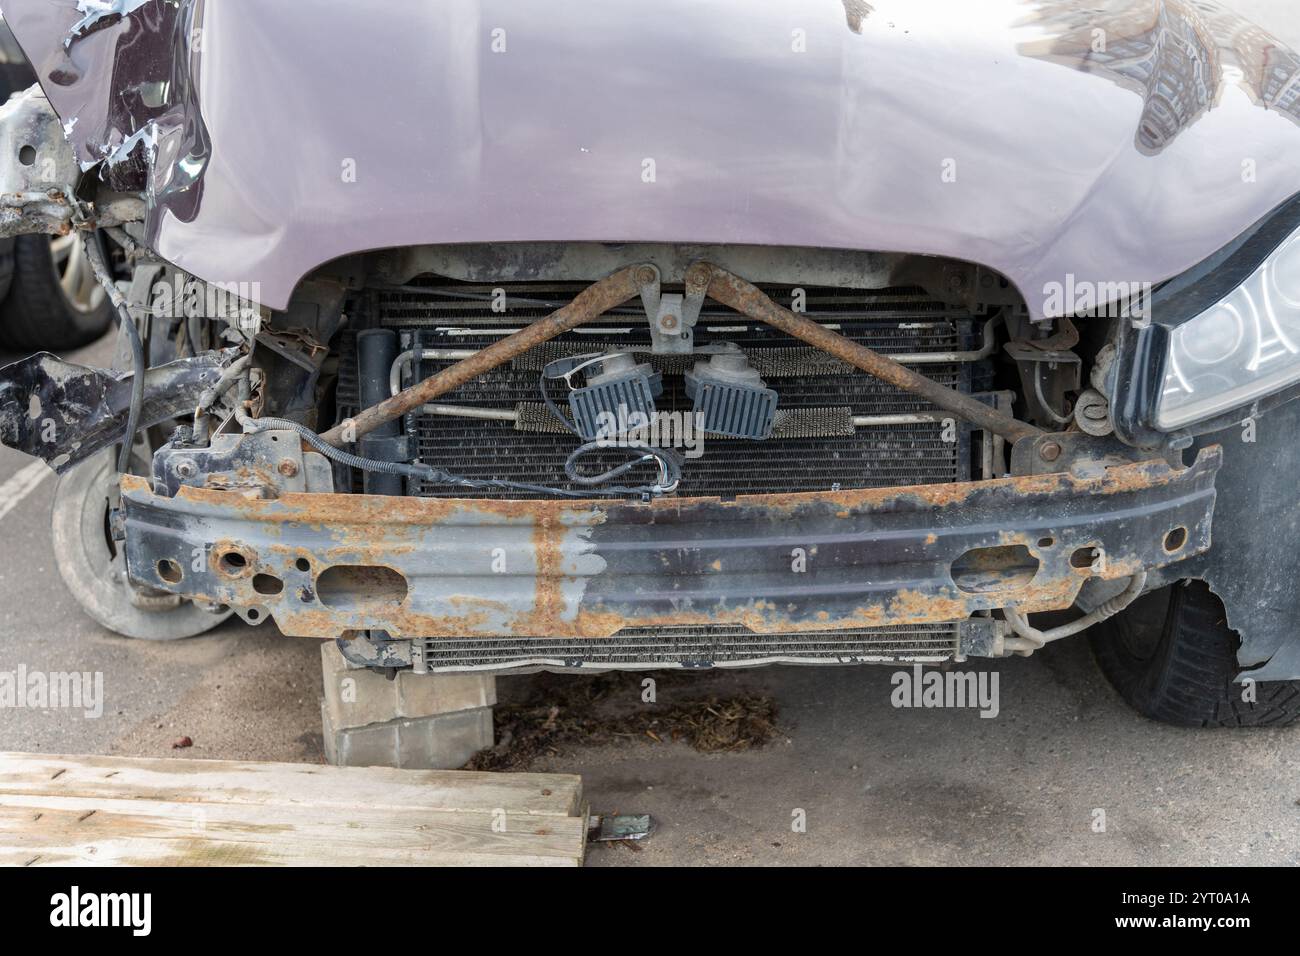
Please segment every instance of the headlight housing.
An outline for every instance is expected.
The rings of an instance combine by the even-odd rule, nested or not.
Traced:
[[[1277,246],[1241,283],[1208,308],[1169,331],[1163,386],[1155,406],[1154,425],[1162,431],[1170,431],[1213,417],[1300,382],[1300,229]]]

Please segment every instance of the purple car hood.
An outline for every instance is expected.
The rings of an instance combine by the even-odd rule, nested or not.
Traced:
[[[149,241],[165,258],[208,281],[259,282],[262,303],[282,309],[301,276],[333,258],[364,250],[417,244],[551,240],[768,244],[936,254],[977,261],[1007,275],[1041,316],[1048,282],[1160,281],[1193,266],[1300,189],[1300,58],[1262,30],[1202,0],[871,0],[806,0],[798,4],[742,0],[576,0],[542,4],[507,0],[314,0],[309,4],[247,0],[6,0],[5,12],[83,161],[115,180],[137,174],[150,195]]]

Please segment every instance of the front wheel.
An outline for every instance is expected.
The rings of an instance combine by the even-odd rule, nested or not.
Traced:
[[[1288,725],[1300,717],[1300,681],[1259,682],[1249,688],[1234,681],[1239,671],[1236,656],[1239,641],[1236,632],[1227,626],[1223,604],[1204,582],[1192,579],[1144,595],[1118,615],[1090,629],[1090,641],[1103,673],[1126,701],[1145,716],[1166,723],[1191,727],[1244,727]]]
[[[22,235],[14,239],[12,281],[0,311],[0,345],[18,351],[50,350],[60,352],[84,346],[102,336],[111,324],[113,309],[97,280],[80,236],[73,233],[67,236]]]
[[[55,489],[52,519],[52,537],[57,565],[63,580],[84,611],[103,627],[126,637],[159,641],[194,637],[211,629],[227,619],[233,611],[226,609],[213,613],[169,594],[142,594],[129,586],[121,542],[114,542],[109,531],[109,511],[117,482],[116,449],[110,447],[61,476]],[[147,465],[137,458],[141,471]]]

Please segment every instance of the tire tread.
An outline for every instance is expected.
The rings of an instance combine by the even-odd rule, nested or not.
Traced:
[[[0,347],[28,353],[43,350],[65,351],[89,344],[104,333],[112,322],[112,306],[106,300],[91,313],[78,313],[69,304],[60,286],[50,250],[49,238],[41,235],[22,235],[15,238],[13,250],[13,273],[9,291],[0,307]]]
[[[1121,695],[1143,715],[1162,722],[1189,727],[1281,727],[1300,719],[1300,681],[1257,682],[1254,703],[1241,700],[1241,685],[1236,683],[1238,636],[1227,624],[1222,604],[1203,581],[1190,581],[1174,585],[1159,647],[1150,659],[1139,659],[1124,648],[1120,629],[1126,625],[1123,615],[1094,629],[1090,639],[1102,670]]]

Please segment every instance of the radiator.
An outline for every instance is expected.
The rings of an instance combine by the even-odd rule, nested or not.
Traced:
[[[956,441],[944,441],[942,422],[861,426],[847,434],[809,435],[798,423],[815,421],[829,411],[874,416],[937,411],[928,403],[838,362],[771,329],[708,302],[696,328],[696,344],[727,340],[740,345],[779,396],[778,413],[786,424],[767,442],[705,437],[702,457],[685,461],[679,495],[718,496],[863,488],[959,481],[972,477],[970,431],[959,426]],[[585,286],[575,283],[521,284],[506,286],[505,312],[493,311],[493,287],[426,281],[391,290],[367,292],[355,305],[356,326],[382,326],[399,331],[403,349],[479,349],[567,303]],[[415,414],[404,423],[421,460],[471,479],[499,478],[568,488],[563,463],[578,441],[570,433],[522,431],[510,422]],[[885,354],[964,351],[979,347],[974,317],[933,300],[916,288],[864,291],[806,288],[807,314],[849,338]],[[558,356],[650,345],[649,328],[637,301],[562,336],[438,399],[440,403],[491,409],[538,408],[540,369]],[[917,369],[937,381],[966,393],[988,387],[988,361],[919,365]],[[690,357],[643,356],[664,373],[664,393],[656,405],[662,411],[690,411],[681,375]],[[351,336],[344,335],[337,399],[340,419],[357,411],[356,360]],[[407,493],[425,496],[488,497],[535,497],[525,492],[455,488],[411,481]],[[627,459],[611,450],[583,458],[583,470],[597,471]],[[420,361],[402,385],[435,373],[447,362]],[[790,303],[791,289],[767,286],[763,290],[779,302]],[[621,479],[632,485],[653,478],[652,466]],[[552,397],[563,407],[563,383],[551,382]]]

